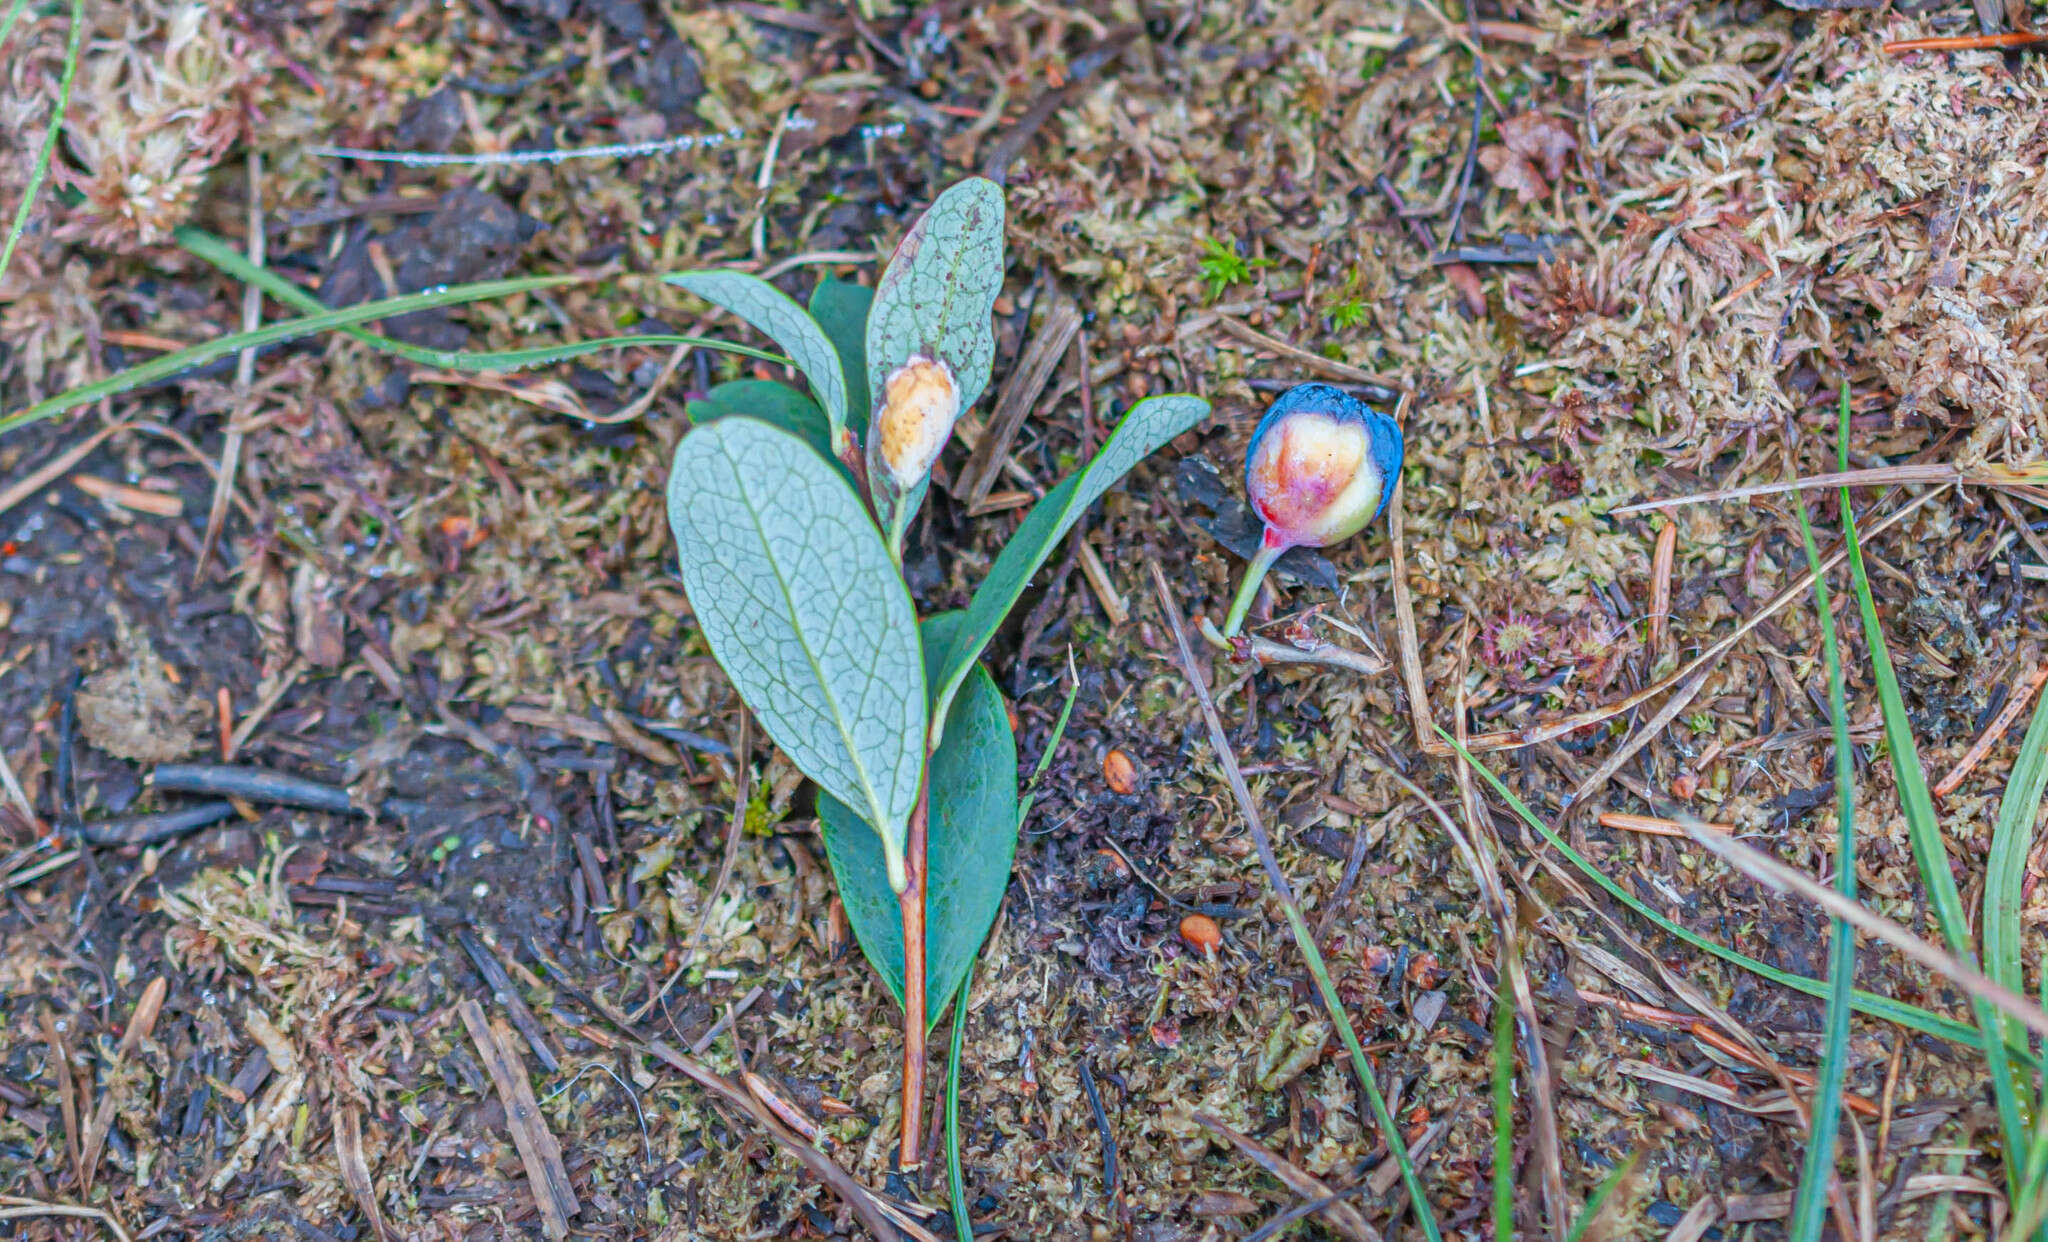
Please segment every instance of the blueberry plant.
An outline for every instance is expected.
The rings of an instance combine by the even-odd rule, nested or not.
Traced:
[[[1003,192],[990,180],[970,179],[948,188],[908,230],[873,289],[827,279],[803,307],[763,280],[730,270],[675,274],[672,282],[736,315],[776,342],[803,376],[808,392],[762,379],[721,384],[690,408],[694,426],[677,447],[666,498],[689,604],[712,652],[775,743],[819,788],[820,827],[843,904],[863,952],[903,1012],[902,1166],[919,1163],[926,1034],[966,975],[1003,899],[1020,824],[1016,745],[1003,699],[978,657],[1035,573],[1091,504],[1143,458],[1205,418],[1209,404],[1189,395],[1154,396],[1131,407],[1091,461],[1040,499],[1004,546],[965,609],[918,619],[901,571],[903,539],[958,418],[987,388],[995,350],[990,318],[1005,268]]]

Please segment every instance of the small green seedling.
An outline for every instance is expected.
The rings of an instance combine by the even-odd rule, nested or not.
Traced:
[[[903,1165],[918,1163],[925,1035],[966,974],[1006,889],[1019,823],[1016,746],[1004,702],[978,657],[1034,574],[1090,505],[1140,460],[1208,415],[1208,403],[1185,394],[1155,397],[1133,406],[1093,460],[1035,504],[965,609],[917,620],[901,571],[903,537],[928,488],[930,471],[959,417],[987,388],[995,349],[990,316],[1004,274],[1004,199],[994,182],[971,178],[943,192],[899,244],[874,291],[827,279],[805,309],[759,278],[725,270],[674,275],[672,282],[734,313],[774,340],[804,375],[809,393],[758,379],[722,384],[690,408],[695,427],[677,447],[667,503],[689,601],[713,653],[776,743],[820,789],[820,825],[842,900],[863,951],[904,1012]]]

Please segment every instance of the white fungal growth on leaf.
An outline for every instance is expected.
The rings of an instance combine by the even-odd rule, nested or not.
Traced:
[[[959,390],[950,367],[943,360],[917,355],[887,377],[883,405],[875,417],[873,432],[877,458],[898,490],[906,491],[915,486],[930,470],[951,433],[960,411]]]

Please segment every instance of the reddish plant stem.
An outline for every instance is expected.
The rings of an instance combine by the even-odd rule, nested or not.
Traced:
[[[2048,42],[2048,33],[2024,32],[2006,32],[1997,34],[1914,38],[1887,42],[1882,49],[1886,54],[1895,54],[1916,51],[1954,51],[2028,47]]]
[[[925,933],[926,853],[928,818],[928,785],[921,782],[917,805],[908,826],[905,860],[908,882],[900,897],[904,946],[903,1089],[902,1139],[899,1166],[906,1173],[921,1166],[923,1101],[926,1064],[926,937]]]

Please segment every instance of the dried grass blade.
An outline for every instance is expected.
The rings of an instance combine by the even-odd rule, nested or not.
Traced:
[[[1826,997],[1825,983],[1783,970],[1715,942],[1671,920],[1622,887],[1584,857],[1468,751],[1460,751],[1461,756],[1504,801],[1561,856],[1608,895],[1670,935],[1707,954],[1809,996]],[[1892,998],[1859,990],[1855,993],[1856,1011],[1968,1047],[1983,1048],[1982,1034],[1969,1026]],[[2036,1063],[2030,1054],[2015,1048],[2014,1054]]]
[[[1325,1182],[1207,1113],[1198,1111],[1192,1115],[1192,1119],[1229,1144],[1295,1193],[1309,1200],[1329,1202],[1323,1210],[1328,1222],[1334,1229],[1357,1242],[1380,1242],[1381,1236],[1354,1207],[1341,1201]]]
[[[1672,498],[1639,502],[1611,510],[1609,515],[1617,517],[1640,512],[1730,500],[1745,500],[1760,496],[1820,489],[1838,486],[1895,486],[1925,484],[1955,484],[1970,481],[1958,467],[1945,463],[1924,463],[1841,471],[1782,482],[1716,490]]]
[[[1146,559],[1163,613],[1172,630],[1182,672],[1196,696],[1209,731],[1213,749],[1240,808],[1276,897],[1280,900],[1292,934],[1316,982],[1322,1002],[1349,1053],[1353,1069],[1391,1153],[1399,1167],[1417,1217],[1429,1242],[1441,1242],[1441,1233],[1398,1126],[1389,1109],[1284,872],[1280,868],[1269,837],[1229,743],[1228,736],[1190,647],[1186,623],[1156,560]]]
[[[2048,1039],[2048,1014],[2030,1003],[2027,998],[1984,976],[1966,961],[1915,936],[1902,925],[1880,916],[1752,847],[1707,831],[1691,832],[1693,841],[1759,882],[1778,891],[1809,900],[1833,916],[1840,917],[1873,938],[1883,940],[1920,965],[1951,980],[1974,999],[2008,1016],[2033,1033]]]
[[[797,1136],[744,1089],[713,1072],[696,1059],[659,1041],[648,1041],[647,1051],[721,1098],[745,1112],[792,1155],[850,1206],[859,1220],[879,1242],[899,1242],[900,1234],[876,1196],[823,1152]]]

